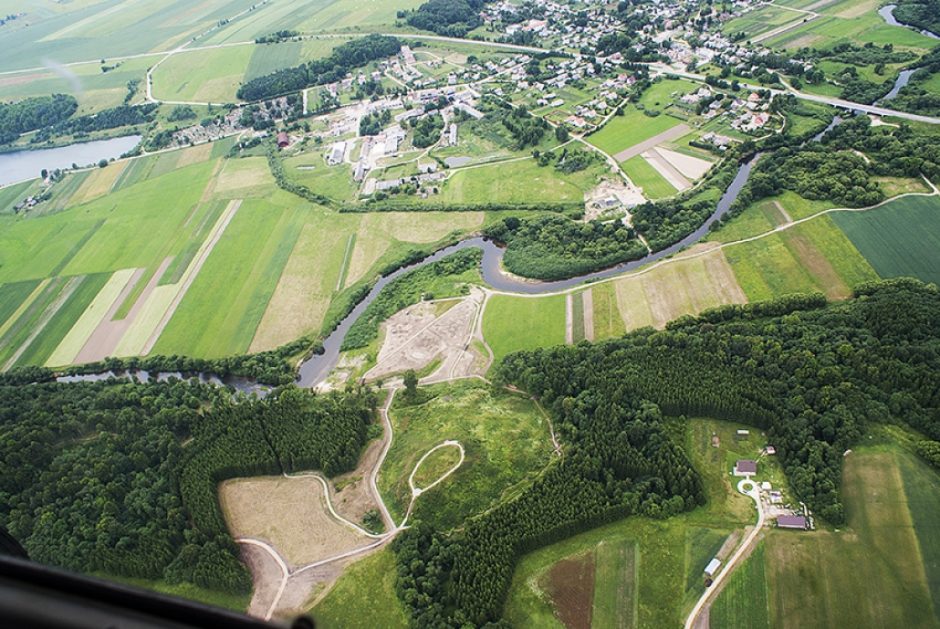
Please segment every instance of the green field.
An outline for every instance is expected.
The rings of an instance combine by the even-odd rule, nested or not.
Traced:
[[[422,387],[420,404],[412,404],[401,392],[397,395],[390,414],[395,437],[379,476],[378,485],[395,521],[400,523],[410,498],[407,480],[419,459],[434,446],[451,439],[459,441],[465,450],[465,461],[450,477],[417,499],[412,517],[444,530],[457,525],[466,518],[487,508],[496,501],[517,490],[520,484],[543,468],[550,460],[551,444],[547,421],[532,401],[522,396],[491,389],[488,385],[474,380]]]
[[[741,32],[745,34],[746,39],[765,33],[785,24],[803,19],[805,14],[770,5],[765,5],[755,10],[747,12],[740,17],[731,20],[722,24],[722,32],[729,34]]]
[[[592,613],[592,626],[626,629],[636,626],[637,598],[637,576],[639,568],[636,543],[625,540],[613,543],[600,542],[595,551],[595,578],[594,601]]]
[[[881,277],[913,276],[927,282],[940,283],[940,258],[937,254],[940,249],[940,223],[937,218],[940,207],[940,197],[907,197],[895,200],[876,209],[859,213],[841,212],[832,214],[833,220]]]
[[[645,197],[652,200],[657,200],[675,195],[677,191],[665,178],[642,157],[638,155],[629,159],[621,164],[624,171],[634,184],[641,188]]]
[[[937,626],[938,620],[934,613],[925,570],[926,559],[936,560],[935,550],[927,557],[919,542],[935,531],[937,514],[937,500],[907,502],[907,483],[914,482],[914,496],[923,496],[922,487],[935,491],[938,485],[936,473],[894,446],[857,450],[846,459],[843,484],[848,526],[840,531],[822,530],[806,534],[780,530],[769,533],[766,540],[765,563],[772,626],[787,627],[817,626],[830,627],[888,627]]]
[[[760,300],[791,293],[824,292],[829,298],[845,298],[851,293],[851,289],[860,283],[877,279],[876,273],[827,215],[757,240],[733,245],[725,249],[725,255],[732,267],[739,283],[751,301]]]
[[[237,595],[205,589],[189,583],[171,584],[164,581],[111,575],[99,573],[92,575],[111,581],[161,593],[201,602],[206,604],[245,613],[249,605],[251,594]]]
[[[618,305],[613,283],[608,282],[592,287],[594,309],[593,312],[595,340],[617,337],[625,333],[626,329]]]
[[[523,159],[515,161],[502,162],[484,166],[455,170],[441,187],[440,194],[428,196],[428,202],[453,204],[518,203],[548,203],[563,202],[582,203],[585,193],[598,184],[600,175],[607,171],[606,165],[596,164],[584,170],[569,174],[561,173],[550,166],[542,167],[533,159]]]
[[[727,581],[722,591],[711,607],[709,617],[710,626],[720,629],[764,629],[769,628],[768,596],[765,572],[765,547],[761,542],[750,556],[738,566]]]
[[[515,351],[563,344],[565,340],[565,299],[564,295],[539,298],[531,298],[496,295],[488,300],[483,319],[483,333],[497,360]]]
[[[587,137],[587,141],[608,153],[612,155],[650,138],[679,124],[681,121],[666,114],[651,117],[632,106],[627,106],[623,116],[615,116],[599,131]]]
[[[596,627],[681,627],[688,612],[704,589],[701,570],[722,543],[730,530],[739,530],[755,519],[753,503],[733,490],[727,478],[735,458],[754,457],[764,442],[755,430],[749,440],[736,442],[733,436],[738,425],[721,421],[693,419],[687,422],[674,421],[674,431],[704,479],[708,503],[692,512],[664,520],[632,517],[577,535],[524,556],[517,565],[503,616],[514,626],[560,627],[549,597],[535,585],[553,565],[565,558],[593,552],[596,560],[593,611]],[[767,461],[760,472],[786,492],[785,484],[777,482],[783,473],[775,461]],[[720,448],[712,447],[712,435],[720,437]]]
[[[314,618],[317,628],[370,629],[377,627],[392,629],[409,627],[407,615],[395,591],[396,571],[395,557],[392,551],[386,547],[360,560],[346,569],[329,592],[308,614]]]

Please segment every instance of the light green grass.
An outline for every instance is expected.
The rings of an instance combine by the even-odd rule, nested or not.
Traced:
[[[641,188],[645,197],[649,199],[656,200],[675,195],[677,190],[654,168],[641,156],[636,156],[621,164],[624,171],[634,184]]]
[[[428,202],[456,204],[567,202],[583,202],[585,192],[596,186],[604,169],[603,165],[595,164],[584,170],[569,174],[561,173],[550,166],[540,167],[532,158],[518,161],[506,162],[455,171],[440,188],[440,194],[428,196]]]
[[[616,629],[629,629],[635,626],[636,620],[638,558],[636,544],[629,541],[621,541],[617,543],[599,542],[595,552],[595,580],[592,619],[592,626]]]
[[[710,625],[718,629],[764,629],[769,628],[767,587],[765,573],[765,561],[764,546],[761,542],[750,556],[734,570],[718,597],[711,606],[709,617]]]
[[[14,206],[38,190],[38,180],[27,181],[9,185],[0,188],[0,213],[12,213]]]
[[[881,277],[913,276],[928,282],[940,283],[940,222],[936,221],[940,209],[940,200],[936,197],[906,197],[891,202],[879,208],[861,213],[833,213],[832,218]]]
[[[230,47],[179,53],[168,58],[153,72],[153,91],[156,99],[210,102],[235,102],[235,93],[249,66],[253,51],[253,46],[236,46]]]
[[[666,114],[651,117],[632,106],[627,106],[623,116],[615,116],[599,131],[587,137],[587,141],[608,153],[612,155],[650,138],[679,124],[681,121]]]
[[[487,508],[499,500],[518,491],[519,487],[547,464],[550,458],[551,444],[547,421],[530,399],[498,390],[478,381],[462,381],[420,388],[422,403],[413,406],[400,391],[391,410],[391,419],[396,437],[378,477],[378,486],[396,522],[401,521],[410,498],[407,480],[417,461],[429,450],[443,441],[451,439],[459,441],[465,449],[465,461],[457,470],[439,485],[418,497],[412,516],[443,530],[457,525],[466,518]]]
[[[222,608],[240,612],[246,612],[251,598],[250,594],[239,595],[205,589],[189,583],[170,584],[163,581],[95,573],[93,576],[143,589],[192,600]]]
[[[315,621],[317,627],[351,629],[372,629],[378,627],[393,629],[409,627],[408,618],[395,590],[396,574],[395,554],[388,548],[384,548],[358,561],[346,569],[326,596],[309,613]]]
[[[904,485],[904,489],[920,551],[935,612],[940,609],[940,474],[921,460],[906,453],[899,453],[898,461]]]
[[[413,480],[415,487],[423,489],[428,487],[443,477],[446,473],[457,465],[460,459],[460,454],[459,449],[455,446],[446,446],[436,450],[423,460],[417,469],[414,474]],[[433,374],[433,369],[428,372]]]
[[[496,295],[488,300],[483,319],[483,334],[498,361],[508,354],[517,351],[563,344],[565,340],[565,295],[537,298],[528,298]]]
[[[748,39],[774,29],[785,24],[803,19],[805,14],[769,5],[765,5],[753,11],[749,11],[740,17],[731,20],[722,24],[722,32],[729,34],[743,32]]]
[[[816,626],[891,627],[937,626],[937,619],[932,608],[922,558],[898,466],[899,454],[893,446],[856,450],[846,458],[843,477],[843,494],[848,525],[835,532],[824,530],[809,533],[775,530],[767,534],[765,568],[770,599],[771,626],[784,627]]]
[[[618,305],[613,282],[606,282],[595,286],[591,289],[593,293],[594,313],[594,324],[595,340],[618,337],[625,333],[626,329]]]
[[[287,210],[268,201],[246,200],[215,247],[154,347],[154,353],[168,355],[179,354],[212,357],[245,352],[249,346],[287,260],[300,233],[303,207]],[[254,251],[253,264],[244,264],[245,251]]]
[[[43,365],[71,328],[74,323],[81,315],[108,280],[110,274],[104,273],[87,275],[71,295],[43,328],[41,333],[32,341],[16,362],[14,366],[31,365]]]

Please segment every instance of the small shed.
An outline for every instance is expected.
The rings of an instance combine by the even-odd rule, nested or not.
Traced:
[[[704,572],[707,577],[712,577],[716,574],[719,569],[721,565],[721,561],[714,557],[708,564],[705,568]]]
[[[287,148],[290,144],[290,140],[288,134],[285,132],[279,132],[277,135],[277,144],[279,148]]]
[[[735,465],[734,470],[734,476],[748,476],[756,474],[757,470],[757,463],[752,460],[738,460]]]
[[[777,518],[777,524],[778,528],[802,530],[806,530],[808,527],[807,519],[805,516],[795,515],[784,515]]]

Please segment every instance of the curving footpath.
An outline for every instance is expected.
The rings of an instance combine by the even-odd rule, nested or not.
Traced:
[[[706,589],[689,615],[684,625],[684,629],[693,629],[703,608],[709,601],[713,593],[718,591],[719,586],[734,569],[738,563],[753,544],[762,530],[765,520],[765,516],[760,499],[759,489],[755,480],[743,479],[738,484],[738,491],[752,498],[755,502],[758,514],[758,519],[756,524],[730,559],[714,579],[712,585]]]

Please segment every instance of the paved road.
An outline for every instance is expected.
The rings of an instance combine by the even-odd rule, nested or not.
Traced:
[[[792,89],[783,90],[750,85],[742,82],[741,87],[753,91],[768,89],[772,94],[790,94],[801,99],[825,104],[853,111],[861,111],[865,113],[882,116],[892,116],[929,124],[940,124],[940,118],[910,113],[879,106],[856,103],[842,99],[811,94]],[[665,74],[670,74],[700,82],[704,82],[706,76],[678,70],[660,63],[648,64],[653,71]]]

